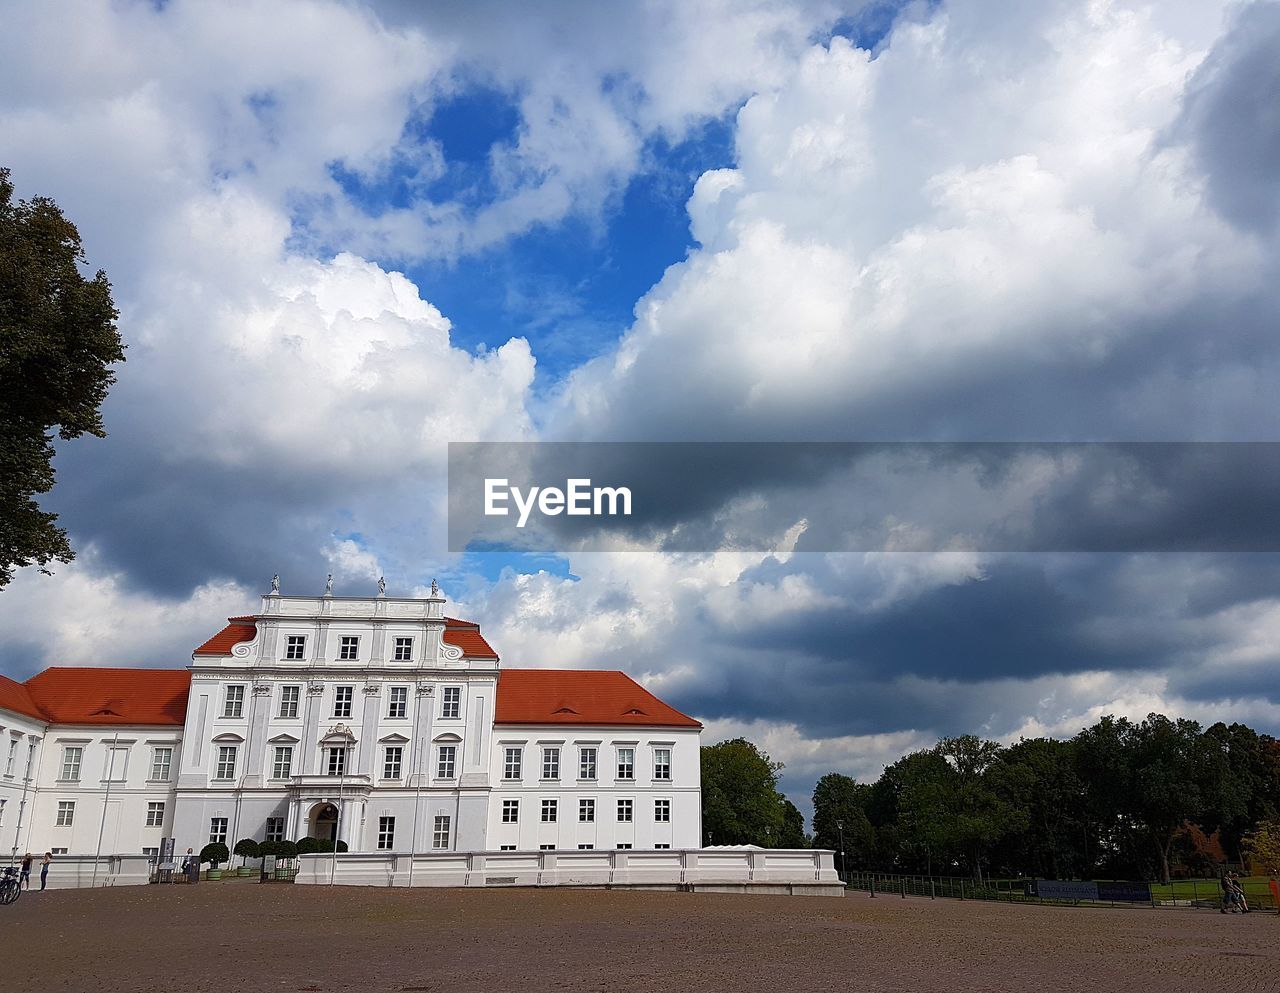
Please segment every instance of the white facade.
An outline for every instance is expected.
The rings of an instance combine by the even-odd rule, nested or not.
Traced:
[[[699,729],[604,728],[550,725],[541,727],[496,727],[489,773],[494,792],[489,812],[487,849],[501,851],[620,849],[683,849],[699,847],[701,835]]]
[[[0,698],[0,764],[13,752],[13,767],[0,780],[0,838],[20,856],[24,851],[133,856],[154,851],[163,837],[174,837],[179,853],[220,839],[231,849],[239,838],[339,838],[354,852],[384,853],[697,848],[700,842],[699,725],[686,719],[681,727],[599,722],[496,724],[500,662],[473,625],[444,617],[444,598],[434,592],[426,599],[264,596],[259,614],[239,619],[193,655],[183,723],[122,725],[56,723],[13,710]],[[571,697],[577,672],[558,675]]]
[[[27,850],[25,846],[31,833],[30,828],[35,803],[46,724],[24,713],[0,708],[0,847],[0,853],[8,859],[15,856],[20,858]]]

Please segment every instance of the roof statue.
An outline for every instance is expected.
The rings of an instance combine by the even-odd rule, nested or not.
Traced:
[[[271,594],[279,594],[280,590],[280,578],[278,574],[274,574],[270,584],[270,590]]]
[[[328,574],[325,586],[324,596],[332,596],[333,592],[333,574]]]
[[[440,588],[437,581],[433,578],[430,588],[430,593],[431,597],[436,597],[440,596]]]
[[[386,584],[385,577],[380,577],[377,584],[378,594],[379,597],[385,597],[386,593]]]

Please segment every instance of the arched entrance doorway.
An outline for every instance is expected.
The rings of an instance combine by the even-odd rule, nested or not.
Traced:
[[[336,840],[338,824],[338,809],[334,804],[325,802],[316,805],[311,811],[308,821],[308,835],[323,840]]]

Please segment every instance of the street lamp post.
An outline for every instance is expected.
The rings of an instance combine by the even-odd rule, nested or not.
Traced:
[[[841,861],[841,877],[843,881],[847,882],[847,878],[845,852],[845,847],[843,833],[843,819],[837,819],[837,826],[839,833]]]

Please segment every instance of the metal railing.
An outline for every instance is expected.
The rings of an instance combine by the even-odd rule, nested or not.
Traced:
[[[846,888],[866,892],[873,897],[924,897],[934,899],[978,900],[1065,906],[1088,906],[1222,909],[1221,883],[1211,879],[1176,880],[1169,884],[1137,884],[1148,888],[1141,899],[1105,896],[1109,887],[1101,886],[1102,896],[1095,899],[1053,898],[1039,895],[1033,878],[984,879],[980,883],[967,876],[942,876],[899,874],[853,870],[845,875]],[[1254,877],[1245,881],[1246,896],[1251,911],[1277,912],[1276,899],[1265,878]]]

